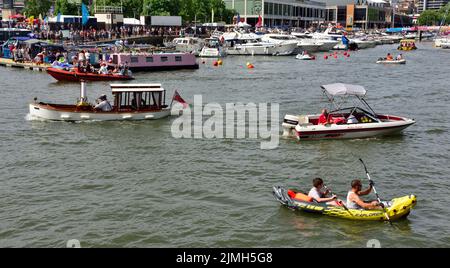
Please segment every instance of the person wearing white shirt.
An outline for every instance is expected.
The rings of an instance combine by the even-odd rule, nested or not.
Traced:
[[[99,97],[100,102],[94,107],[95,110],[100,111],[107,112],[112,111],[112,107],[108,100],[106,95],[103,95]]]

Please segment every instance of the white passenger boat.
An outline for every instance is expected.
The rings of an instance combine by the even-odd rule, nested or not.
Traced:
[[[206,39],[205,40],[206,44],[205,45],[202,49],[199,55],[199,57],[206,58],[219,58],[227,56],[225,51],[221,45],[219,39],[215,38],[208,38]]]
[[[83,81],[81,84],[80,101],[76,104],[72,105],[62,104],[55,104],[35,101],[29,105],[29,110],[31,119],[44,120],[77,122],[80,121],[104,121],[127,120],[152,120],[164,118],[169,116],[172,108],[165,104],[166,96],[166,90],[159,84],[111,84],[111,91],[114,98],[113,104],[109,104],[111,108],[110,111],[103,111],[94,109],[94,105],[89,102],[87,96],[86,85]],[[176,91],[174,97],[179,96]]]
[[[286,115],[282,124],[285,137],[295,137],[300,140],[329,139],[344,139],[365,138],[389,135],[400,132],[411,125],[415,124],[415,120],[397,116],[375,113],[364,98],[367,92],[363,86],[343,84],[331,84],[322,87],[331,104],[335,106],[335,110],[329,113],[328,118],[324,115]],[[352,106],[349,108],[342,108],[345,104],[349,97],[353,97],[361,102],[365,109],[358,106]]]

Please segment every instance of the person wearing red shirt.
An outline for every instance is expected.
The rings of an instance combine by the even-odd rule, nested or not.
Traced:
[[[331,122],[329,114],[327,110],[328,109],[324,109],[323,108],[322,113],[319,118],[319,122],[318,120],[319,125],[323,125],[330,124]]]

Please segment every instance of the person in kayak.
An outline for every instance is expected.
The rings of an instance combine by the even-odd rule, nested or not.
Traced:
[[[347,199],[347,208],[350,209],[358,209],[373,210],[382,209],[382,208],[378,202],[379,201],[367,202],[364,201],[359,197],[367,195],[371,193],[373,189],[373,182],[371,182],[369,188],[363,191],[362,190],[362,185],[361,180],[356,179],[352,181],[351,185],[352,189],[348,192]]]
[[[320,190],[324,187],[324,181],[320,178],[315,178],[313,181],[313,187],[310,191],[308,195],[309,197],[313,198],[316,202],[321,203],[325,203],[332,202],[337,200],[337,196],[335,194],[331,197],[325,197],[331,192],[327,189],[324,193]]]

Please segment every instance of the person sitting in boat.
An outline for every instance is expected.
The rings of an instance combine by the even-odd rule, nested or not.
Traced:
[[[99,74],[101,74],[105,75],[109,74],[109,71],[106,63],[102,63],[100,68],[99,70]]]
[[[93,108],[97,111],[101,111],[106,112],[112,111],[112,106],[107,99],[107,96],[103,94],[103,95],[100,96],[98,100],[98,104]]]
[[[92,65],[88,62],[86,64],[86,71],[84,72],[89,73],[94,73],[94,69]]]
[[[319,118],[319,125],[324,125],[331,124],[333,123],[327,109],[323,109],[322,112],[322,113]]]
[[[393,56],[389,53],[388,52],[386,59],[388,61],[393,61],[394,60]]]
[[[86,72],[86,68],[83,61],[78,61],[77,70],[77,71],[81,73],[85,73]]]
[[[347,118],[347,124],[358,124],[359,122],[357,118],[352,114]]]
[[[399,54],[396,58],[397,61],[399,61],[403,59],[403,58],[402,54]]]
[[[324,181],[320,178],[315,178],[313,181],[313,187],[310,191],[308,195],[309,197],[313,198],[315,202],[321,203],[325,203],[335,201],[337,198],[336,194],[330,197],[325,197],[330,193],[329,189],[324,192],[321,191],[324,186]]]
[[[373,182],[371,181],[369,188],[363,191],[362,190],[362,185],[361,180],[357,179],[352,181],[351,186],[352,187],[347,196],[347,208],[350,209],[358,209],[373,210],[382,209],[378,201],[368,202],[366,202],[360,198],[363,196],[367,195],[371,193],[373,189]]]

